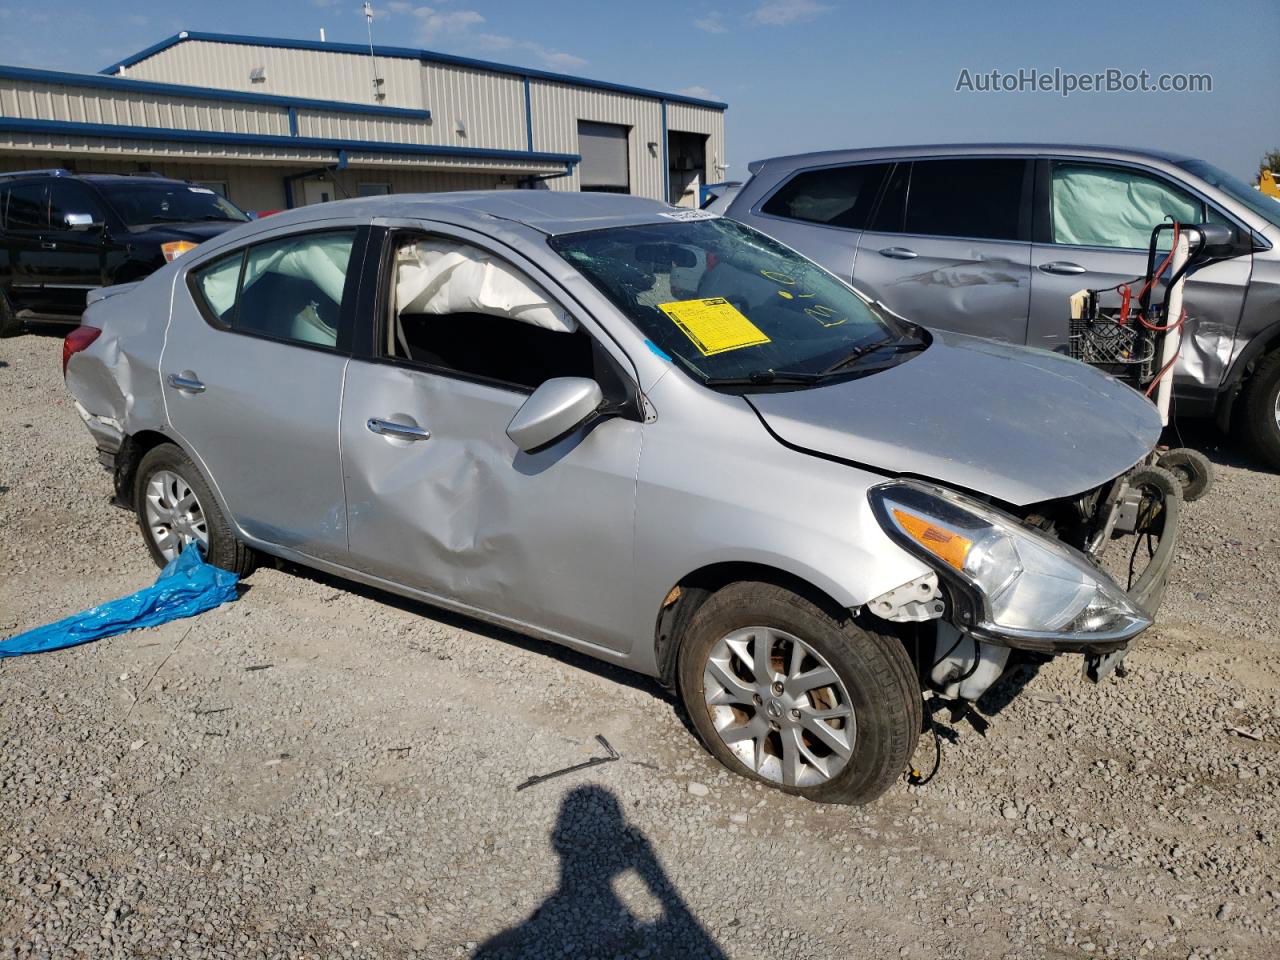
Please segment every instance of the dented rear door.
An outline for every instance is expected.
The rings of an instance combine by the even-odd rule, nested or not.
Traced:
[[[854,271],[854,285],[902,316],[921,325],[1020,344],[1026,336],[1030,295],[1030,161],[1021,158],[965,157],[900,162],[891,175],[869,229],[860,236]]]

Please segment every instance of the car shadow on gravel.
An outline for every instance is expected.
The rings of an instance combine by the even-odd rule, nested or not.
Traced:
[[[1273,468],[1243,449],[1238,438],[1219,431],[1212,421],[1201,419],[1175,421],[1165,429],[1160,439],[1161,443],[1170,447],[1188,447],[1203,453],[1214,465],[1236,468],[1265,473],[1274,473]]]
[[[479,946],[472,955],[473,960],[506,960],[568,956],[641,956],[687,960],[725,960],[725,953],[694,915],[664,871],[647,838],[639,829],[626,823],[620,803],[612,791],[598,785],[579,786],[566,795],[549,839],[560,858],[559,886],[521,923],[505,930]]]

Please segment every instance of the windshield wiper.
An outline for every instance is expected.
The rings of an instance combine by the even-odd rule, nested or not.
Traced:
[[[808,384],[820,381],[825,374],[793,371],[757,370],[751,372],[744,376],[732,377],[717,377],[705,378],[703,382],[708,386],[761,386],[791,384]]]
[[[818,376],[827,376],[835,373],[853,364],[864,357],[876,352],[887,350],[893,353],[899,353],[925,349],[928,344],[922,340],[909,340],[893,341],[887,340],[861,346],[834,364],[822,371]]]

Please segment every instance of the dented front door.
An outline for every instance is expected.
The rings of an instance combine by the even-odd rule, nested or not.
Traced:
[[[575,433],[536,455],[521,453],[504,433],[527,393],[394,363],[351,360],[347,372],[341,423],[342,453],[347,496],[350,552],[355,566],[377,576],[483,612],[494,614],[591,644],[625,650],[632,586],[634,501],[642,424],[616,418]]]

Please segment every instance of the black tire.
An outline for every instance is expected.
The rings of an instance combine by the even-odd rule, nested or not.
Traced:
[[[1246,382],[1240,398],[1239,425],[1242,437],[1254,453],[1261,457],[1272,469],[1280,470],[1280,405],[1280,350],[1275,350],[1264,358]]]
[[[1177,448],[1169,451],[1159,458],[1157,465],[1173,474],[1181,486],[1183,501],[1192,502],[1202,498],[1212,487],[1215,479],[1215,472],[1212,462],[1201,452],[1188,448]]]
[[[20,320],[16,316],[3,292],[0,292],[0,338],[15,337],[25,332],[25,324]]]
[[[168,563],[150,530],[146,518],[146,491],[153,476],[161,470],[171,471],[185,481],[195,495],[202,513],[208,536],[208,547],[205,558],[208,563],[242,576],[248,575],[256,565],[256,554],[238,539],[221,511],[209,485],[198,468],[181,448],[173,444],[165,443],[152,448],[142,457],[135,474],[132,495],[140,531],[151,555],[159,567]]]
[[[861,628],[845,611],[825,608],[780,586],[757,582],[736,582],[717,591],[697,610],[682,640],[678,665],[678,687],[691,721],[708,750],[733,772],[817,802],[859,804],[875,801],[907,769],[922,727],[922,696],[917,674],[900,640]],[[720,736],[705,698],[704,672],[718,642],[735,631],[754,626],[772,628],[798,637],[828,662],[846,690],[855,722],[852,752],[844,766],[824,782],[796,787],[761,775],[741,761]]]

